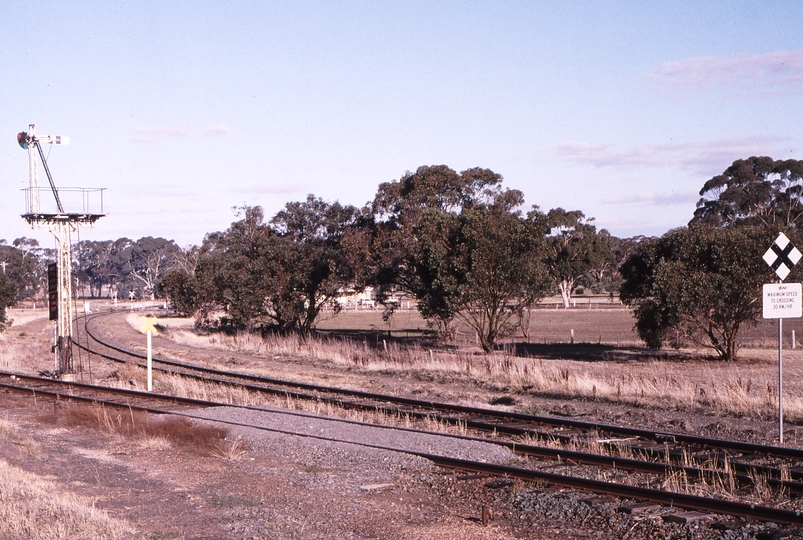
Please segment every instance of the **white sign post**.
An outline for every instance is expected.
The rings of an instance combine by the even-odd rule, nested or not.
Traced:
[[[783,318],[800,318],[803,314],[803,302],[801,294],[801,284],[783,284],[783,280],[787,277],[793,267],[803,256],[799,250],[791,244],[788,238],[781,232],[774,243],[763,256],[764,261],[775,271],[779,278],[779,284],[764,284],[763,289],[763,317],[767,319],[778,318],[778,341],[779,355],[778,374],[779,386],[778,390],[779,416],[779,443],[783,445],[783,407],[782,403],[783,389],[783,373],[782,369],[783,355],[782,343],[783,339]]]
[[[147,382],[146,387],[148,392],[152,391],[152,335],[158,335],[158,332],[155,327],[157,320],[155,317],[149,316],[145,316],[141,318],[143,325],[143,332],[145,332],[147,336],[146,340],[147,352]]]
[[[152,392],[152,331],[147,329],[147,340],[146,338],[147,346],[147,392]]]

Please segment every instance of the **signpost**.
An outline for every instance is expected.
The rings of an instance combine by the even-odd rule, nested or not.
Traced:
[[[149,315],[141,317],[141,320],[143,324],[143,331],[147,336],[146,340],[147,352],[147,391],[152,392],[152,335],[158,335],[158,332],[155,326],[157,322],[157,318]]]
[[[778,334],[779,360],[778,375],[779,385],[778,389],[779,417],[779,442],[783,445],[783,373],[782,369],[783,355],[783,318],[800,318],[803,314],[803,297],[801,293],[801,284],[783,284],[783,280],[788,276],[792,268],[803,256],[799,250],[791,244],[788,238],[781,232],[774,243],[763,256],[764,261],[775,271],[779,278],[779,284],[764,284],[763,289],[763,318],[767,319],[778,318]]]

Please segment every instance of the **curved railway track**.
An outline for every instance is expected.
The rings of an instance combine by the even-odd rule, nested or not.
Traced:
[[[790,479],[803,480],[803,450],[792,448],[726,440],[559,418],[472,407],[411,398],[290,381],[193,365],[154,357],[153,362],[162,372],[223,384],[235,385],[248,390],[298,399],[330,402],[342,407],[403,414],[419,418],[428,418],[481,431],[533,439],[554,440],[566,443],[582,443],[603,441],[602,445],[608,450],[622,449],[652,459],[663,459],[668,456],[670,460],[707,462],[725,467],[725,461],[738,472],[756,472],[776,478],[782,477],[780,467],[768,467],[755,461],[784,460]],[[96,343],[112,351],[125,355],[128,359],[91,351],[115,362],[139,361],[145,359],[145,355],[131,351],[101,339],[86,326],[86,333]]]
[[[264,427],[258,424],[220,420],[213,420],[219,423],[322,440],[356,444],[375,449],[403,453],[426,459],[439,466],[448,468],[528,481],[538,481],[560,486],[691,510],[697,510],[795,526],[803,526],[803,517],[800,512],[750,504],[601,481],[577,476],[540,471],[519,467],[474,461],[412,450]],[[13,391],[25,392],[67,401],[89,402],[111,407],[118,407],[159,414],[173,414],[195,419],[200,418],[188,412],[185,407],[212,406],[232,406],[227,404],[161,395],[132,390],[101,387],[94,385],[0,372],[7,380],[0,383],[0,388]],[[286,414],[300,416],[314,416],[307,413],[250,407],[245,408],[275,414]],[[354,421],[341,419],[328,419],[333,421],[360,424]],[[436,434],[441,436],[469,439],[473,438],[452,435]],[[370,424],[365,424],[373,428],[398,429]]]
[[[345,408],[356,408],[419,418],[434,418],[442,422],[462,425],[478,432],[492,432],[495,437],[462,437],[506,446],[518,453],[543,460],[557,460],[571,464],[610,468],[617,471],[632,471],[649,475],[681,474],[688,478],[709,479],[730,475],[738,484],[749,485],[759,478],[776,490],[799,494],[803,493],[803,470],[796,469],[803,461],[803,450],[699,437],[563,419],[484,409],[301,383],[226,371],[155,358],[154,362],[163,372],[229,385],[235,385],[252,391],[301,399],[331,402]],[[447,457],[413,453],[441,465],[490,474],[501,474],[525,480],[538,480],[558,485],[687,508],[794,525],[803,525],[800,511],[760,506],[669,492],[662,490],[601,481],[581,477],[520,468],[465,462]],[[84,349],[114,362],[139,362],[144,356],[100,339],[90,328],[89,322],[101,314],[85,320],[84,330],[97,346],[105,348],[106,352],[80,345]],[[627,450],[633,457],[584,452],[522,443],[521,437],[531,440],[549,439],[577,445],[595,440],[609,451]],[[229,405],[195,400],[197,405],[210,406]],[[129,399],[142,393],[126,389]],[[501,434],[513,437],[508,440],[499,440]]]

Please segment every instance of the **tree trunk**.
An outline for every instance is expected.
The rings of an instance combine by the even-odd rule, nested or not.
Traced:
[[[560,290],[564,308],[570,308],[571,294],[574,280],[563,279],[559,284],[559,290]]]

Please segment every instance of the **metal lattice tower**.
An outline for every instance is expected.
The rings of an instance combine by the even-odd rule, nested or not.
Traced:
[[[26,212],[22,216],[34,230],[48,230],[56,237],[57,265],[56,295],[57,313],[53,317],[51,305],[51,320],[56,320],[54,351],[54,372],[61,376],[72,376],[75,372],[72,350],[73,293],[71,267],[71,234],[81,228],[91,229],[96,221],[104,216],[102,198],[104,189],[70,188],[57,189],[54,183],[41,144],[68,144],[69,138],[57,136],[41,136],[35,134],[35,126],[31,124],[28,132],[20,132],[16,138],[21,147],[28,150],[30,186],[26,191]],[[40,158],[50,184],[49,189],[53,193],[55,207],[43,211],[37,174],[37,153]],[[69,195],[80,195],[81,212],[66,212],[59,193]]]

